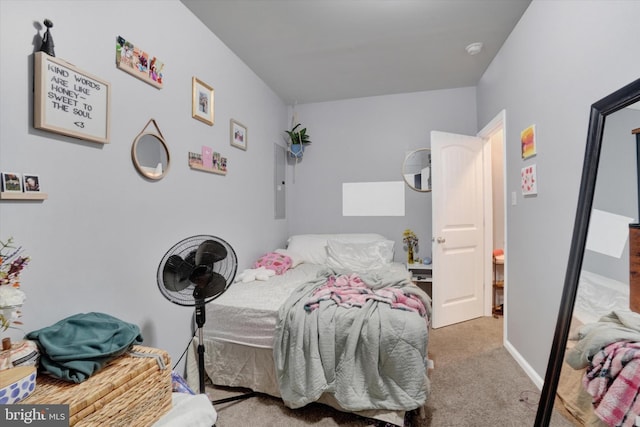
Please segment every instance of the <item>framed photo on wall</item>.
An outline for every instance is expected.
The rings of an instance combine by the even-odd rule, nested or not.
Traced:
[[[34,86],[34,128],[40,129],[72,137],[99,143],[108,143],[110,135],[110,107],[111,85],[106,81],[87,73],[59,58],[50,56],[43,52],[35,52]]]
[[[24,192],[40,192],[40,179],[38,175],[25,173],[23,176],[23,184]]]
[[[214,124],[214,89],[210,86],[193,76],[192,81],[192,117],[205,123],[211,126]]]
[[[247,146],[248,132],[247,127],[232,118],[230,121],[230,141],[231,145],[235,147],[243,150],[247,150]]]
[[[2,187],[2,191],[6,192],[17,193],[22,193],[23,191],[21,176],[20,174],[11,172],[3,172],[1,175]]]
[[[535,155],[537,151],[536,148],[536,138],[535,125],[532,125],[521,131],[521,144],[522,160],[527,159]]]

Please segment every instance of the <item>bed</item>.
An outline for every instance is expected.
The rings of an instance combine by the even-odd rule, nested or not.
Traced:
[[[594,362],[582,368],[580,358],[586,358],[588,340],[594,339],[594,331],[610,322],[617,324],[621,318],[623,323],[629,323],[624,328],[639,320],[640,316],[629,310],[629,285],[588,271],[583,271],[580,279],[565,357],[558,385],[557,395],[565,414],[577,425],[600,427],[609,425],[600,418],[606,418],[607,408],[606,402],[596,414],[596,407],[602,402],[617,398],[613,393],[606,397],[614,378],[607,378],[607,386],[598,379],[599,362],[606,362],[607,350],[613,348],[608,345],[590,359]],[[591,371],[588,391],[585,385],[585,375]],[[632,326],[627,337],[632,340],[635,334]],[[604,317],[608,322],[600,322]],[[594,406],[594,400],[599,404]],[[637,396],[637,389],[633,394]],[[603,382],[605,377],[601,377]]]
[[[312,402],[320,402],[341,410],[403,426],[405,413],[423,407],[430,391],[427,369],[427,351],[431,304],[430,297],[411,282],[404,264],[393,262],[393,243],[379,234],[315,234],[291,236],[287,247],[269,254],[279,254],[291,261],[283,271],[254,281],[249,268],[237,276],[242,279],[231,285],[223,295],[206,305],[206,322],[203,332],[206,374],[214,385],[240,387],[282,398],[287,407],[298,408]],[[190,348],[187,358],[187,382],[197,390],[198,378],[196,340]],[[254,266],[258,272],[266,267],[260,264],[261,257]]]

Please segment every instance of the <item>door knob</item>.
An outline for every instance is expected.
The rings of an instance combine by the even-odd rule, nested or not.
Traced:
[[[437,240],[438,243],[443,243],[445,242],[445,238],[441,237],[438,237]]]

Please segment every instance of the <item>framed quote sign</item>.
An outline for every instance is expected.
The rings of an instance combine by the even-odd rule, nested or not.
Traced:
[[[45,130],[81,139],[101,143],[108,143],[110,132],[110,103],[111,87],[109,83],[83,71],[61,59],[50,56],[43,52],[35,52],[34,86],[34,128]]]

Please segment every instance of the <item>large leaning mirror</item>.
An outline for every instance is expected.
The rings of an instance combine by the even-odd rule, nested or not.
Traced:
[[[408,153],[404,161],[402,171],[405,181],[409,187],[417,191],[424,192],[431,192],[431,150],[428,148],[422,148]]]
[[[596,352],[604,358],[606,347],[594,343],[609,344],[611,339],[601,340],[602,336],[589,335],[626,323],[625,317],[640,319],[640,307],[632,308],[630,304],[631,282],[630,253],[633,253],[633,222],[640,222],[640,177],[640,138],[633,134],[634,129],[640,128],[640,110],[625,108],[640,102],[640,78],[591,105],[586,147],[578,203],[563,291],[549,360],[534,426],[548,426],[555,407],[578,425],[608,425],[602,421],[603,413],[592,404],[603,396],[593,398],[584,387],[584,378],[588,369],[592,374],[597,367]],[[586,339],[576,340],[578,334]],[[603,351],[595,350],[596,345]]]
[[[132,147],[132,158],[134,165],[138,172],[146,178],[153,180],[158,180],[164,177],[168,171],[170,163],[170,154],[165,140],[154,119],[150,119],[147,124],[134,140]],[[155,127],[155,132],[148,130],[151,124]]]

